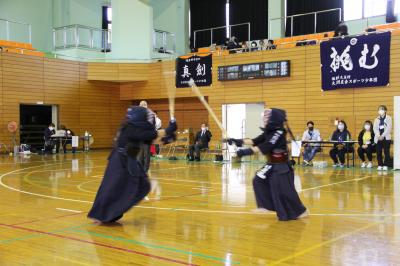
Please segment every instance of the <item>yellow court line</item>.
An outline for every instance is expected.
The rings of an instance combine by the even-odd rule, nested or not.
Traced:
[[[387,218],[383,220],[383,221],[370,224],[367,225],[350,232],[337,237],[331,239],[312,246],[288,256],[276,261],[274,261],[268,264],[269,265],[277,265],[281,263],[285,262],[289,260],[303,255],[321,247],[332,243],[347,237],[351,235],[370,228],[376,226],[384,222],[389,218]],[[398,216],[400,214],[396,214],[390,217]]]
[[[53,188],[46,186],[45,186],[35,183],[29,179],[29,176],[33,173],[39,171],[33,171],[26,173],[23,177],[23,181],[29,184],[34,187],[37,187],[43,189],[50,190]],[[85,195],[79,192],[69,191],[68,191],[57,188],[57,191],[60,192],[66,193],[68,194],[72,194],[80,196]],[[50,182],[49,184],[51,185]]]

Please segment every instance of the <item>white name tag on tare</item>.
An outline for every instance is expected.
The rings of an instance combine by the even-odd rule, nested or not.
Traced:
[[[77,148],[79,145],[79,137],[77,136],[72,136],[72,141],[71,145],[72,147]]]
[[[379,125],[379,129],[384,129],[384,126],[382,124],[380,127]]]

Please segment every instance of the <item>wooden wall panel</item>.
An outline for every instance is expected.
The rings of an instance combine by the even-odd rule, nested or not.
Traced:
[[[120,100],[119,83],[105,82],[98,81],[94,82],[87,81],[87,63],[32,57],[25,55],[19,55],[0,53],[0,104],[1,122],[0,140],[10,146],[10,138],[6,128],[7,122],[13,120],[19,122],[19,107],[20,103],[35,104],[40,101],[50,105],[59,105],[59,123],[64,124],[76,133],[82,135],[87,129],[95,138],[94,148],[111,147],[113,138],[121,120],[124,116],[129,102]]]
[[[326,92],[321,91],[320,62],[320,53],[319,46],[310,46],[268,51],[218,56],[213,56],[213,85],[209,87],[202,87],[201,90],[220,119],[222,115],[222,105],[230,103],[264,103],[269,107],[279,107],[287,110],[290,124],[295,134],[300,137],[305,129],[307,120],[313,120],[320,130],[324,139],[329,139],[335,127],[334,122],[335,118],[345,119],[354,138],[356,138],[363,125],[364,120],[368,119],[373,120],[377,115],[377,107],[381,104],[387,104],[391,115],[393,108],[393,96],[400,95],[400,51],[400,36],[393,36],[391,54],[391,84],[387,87],[348,89],[344,89]],[[218,66],[222,65],[241,64],[256,62],[271,61],[277,60],[291,60],[291,77],[286,78],[225,82],[218,82]],[[167,98],[167,88],[173,86],[175,77],[169,73],[173,73],[175,66],[173,61],[157,63],[151,65],[149,73],[152,78],[147,82],[125,84],[121,86],[121,99],[126,100],[153,99]],[[209,115],[209,125],[215,136],[214,140],[218,140],[222,135]],[[177,97],[195,97],[189,89],[177,89]]]
[[[87,80],[104,81],[124,82],[131,81],[145,81],[149,79],[149,64],[145,63],[126,64],[124,63],[94,63],[92,62],[88,64],[87,75]]]
[[[73,130],[75,134],[80,134],[79,130],[80,126],[79,103],[79,63],[75,62],[60,60],[45,59],[44,64],[44,85],[45,93],[44,102],[47,104],[57,104],[59,109],[59,124],[62,124]]]
[[[208,112],[198,99],[199,98],[191,97],[189,98],[177,98],[175,106],[175,115],[178,122],[179,130],[180,131],[187,129],[192,128],[196,131],[200,129],[200,125],[203,123],[208,123]],[[157,111],[158,115],[162,121],[163,127],[167,127],[170,117],[169,110],[169,106],[168,99],[158,99],[156,100],[148,100],[148,107],[154,111]],[[140,101],[133,101],[133,105],[138,105]]]
[[[4,122],[3,113],[3,102],[2,98],[3,94],[3,78],[2,57],[2,53],[0,53],[0,96],[1,94],[0,107],[0,143],[6,143],[8,142],[7,138],[7,134],[6,123]]]

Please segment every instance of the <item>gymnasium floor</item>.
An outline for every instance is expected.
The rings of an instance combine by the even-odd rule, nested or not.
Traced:
[[[273,214],[255,214],[250,211],[255,205],[251,184],[253,172],[262,165],[253,163],[235,164],[192,163],[162,160],[152,162],[151,175],[155,189],[148,200],[129,212],[120,223],[112,226],[97,226],[85,217],[90,207],[106,164],[107,151],[99,151],[86,154],[44,156],[33,156],[29,158],[0,157],[0,265],[211,265],[400,265],[400,173],[377,174],[376,170],[296,168],[296,184],[302,189],[301,197],[313,215],[303,220],[279,223]]]

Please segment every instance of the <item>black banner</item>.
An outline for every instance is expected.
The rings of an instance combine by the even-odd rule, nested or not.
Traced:
[[[343,88],[349,88],[370,87],[385,86],[389,85],[391,37],[391,32],[377,33],[354,37],[350,37],[322,42],[320,46],[321,65],[322,87],[323,90],[333,90]]]
[[[210,86],[212,83],[212,54],[205,56],[192,56],[188,58],[176,58],[176,87],[179,88],[189,87],[188,83],[192,78],[197,86]]]

